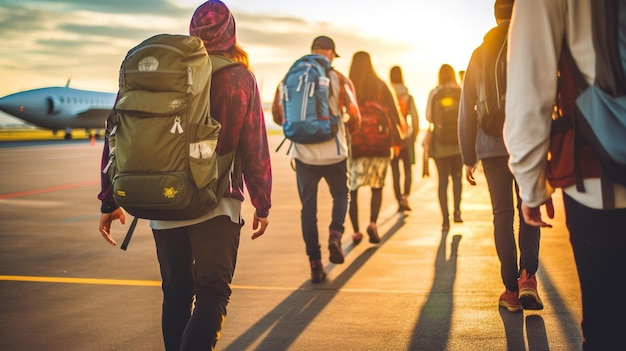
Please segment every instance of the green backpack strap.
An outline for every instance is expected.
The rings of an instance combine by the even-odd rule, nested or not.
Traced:
[[[214,73],[222,69],[223,68],[233,65],[238,64],[238,62],[234,60],[221,55],[209,55],[210,61],[211,59],[212,69],[212,73]]]

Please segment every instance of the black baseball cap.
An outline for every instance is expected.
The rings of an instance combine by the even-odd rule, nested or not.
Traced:
[[[315,38],[312,44],[311,49],[333,50],[335,57],[341,57],[337,53],[335,49],[335,45],[334,41],[330,38],[326,36],[320,36],[316,38]]]

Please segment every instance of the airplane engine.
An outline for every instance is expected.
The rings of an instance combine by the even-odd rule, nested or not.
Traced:
[[[53,97],[51,96],[47,98],[47,110],[48,114],[50,114],[55,115],[60,113],[62,108],[61,103],[58,97]]]

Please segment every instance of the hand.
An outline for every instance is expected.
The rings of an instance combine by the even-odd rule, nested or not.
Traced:
[[[252,236],[251,239],[255,239],[263,235],[269,223],[268,218],[268,217],[263,218],[259,218],[255,210],[254,215],[253,224],[253,228],[255,231]]]
[[[474,186],[477,184],[473,175],[476,169],[476,167],[474,166],[465,165],[465,168],[466,178],[470,185]]]
[[[100,219],[99,230],[104,239],[112,245],[114,246],[118,243],[114,240],[111,235],[111,225],[113,221],[119,219],[122,225],[126,224],[125,223],[125,217],[124,213],[121,208],[117,208],[117,209],[110,213],[102,213]]]
[[[543,227],[552,228],[552,225],[543,221],[540,209],[541,206],[533,208],[529,207],[524,203],[522,203],[522,213],[524,217],[525,222],[529,225],[539,227]],[[554,219],[554,209],[553,202],[550,196],[543,205],[545,205],[547,215],[550,219]]]

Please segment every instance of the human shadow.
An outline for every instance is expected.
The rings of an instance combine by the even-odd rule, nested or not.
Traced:
[[[507,345],[506,351],[526,351],[526,348],[524,338],[524,312],[510,312],[503,308],[498,308],[499,313],[504,326]]]
[[[580,322],[576,314],[566,300],[563,300],[562,293],[556,285],[549,271],[544,269],[538,269],[537,274],[538,278],[541,282],[543,287],[543,296],[544,304],[549,304],[554,312],[558,316],[557,320],[559,324],[559,328],[565,337],[563,342],[567,343],[567,349],[571,351],[582,350],[582,333],[580,327]]]
[[[526,318],[526,331],[528,343],[528,351],[545,351],[550,350],[545,325],[543,318],[539,315],[527,315]]]
[[[442,231],[441,238],[435,261],[433,283],[428,296],[419,314],[419,318],[414,328],[410,342],[408,346],[408,350],[445,350],[448,342],[451,326],[451,319],[453,307],[453,289],[456,277],[457,265],[457,254],[461,235],[454,235],[452,239],[449,258],[447,258],[446,250],[448,231]]]
[[[511,313],[500,307],[499,311],[505,330],[507,345],[506,351],[550,351],[544,320],[540,315],[532,314],[524,316],[524,312],[517,312]],[[526,339],[524,332],[524,322],[526,325]],[[525,340],[527,340],[528,349],[526,347]]]
[[[324,310],[335,297],[343,286],[359,271],[376,252],[386,242],[404,225],[406,215],[398,214],[387,219],[387,221],[395,220],[392,226],[382,235],[380,244],[364,251],[341,273],[331,282],[312,286],[309,282],[305,282],[296,290],[231,343],[224,347],[224,351],[239,351],[248,349],[259,350],[268,350],[279,351],[288,349],[320,312]],[[349,252],[354,248],[351,243],[344,251]]]

